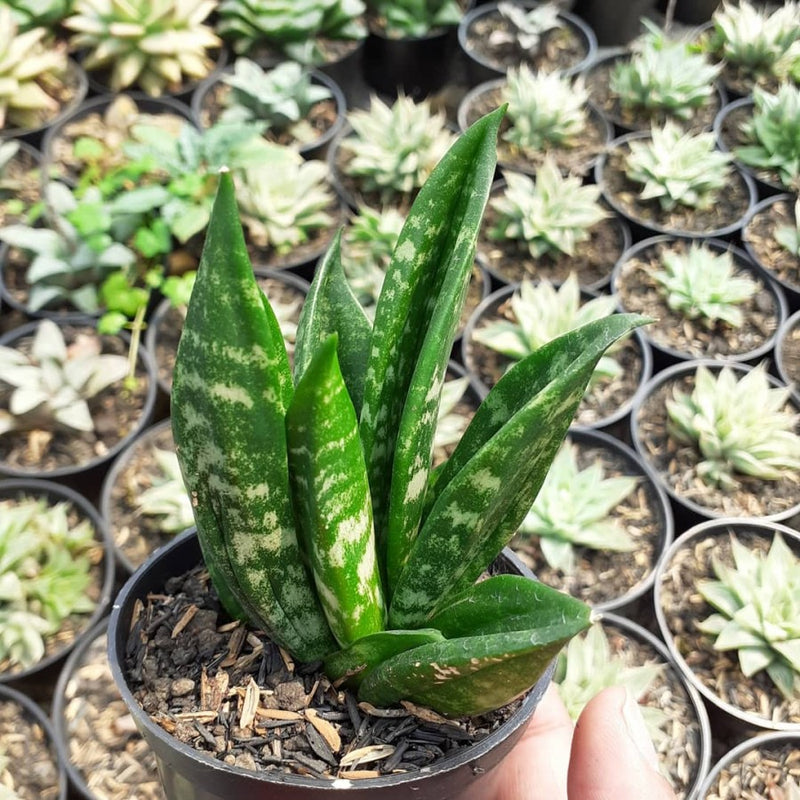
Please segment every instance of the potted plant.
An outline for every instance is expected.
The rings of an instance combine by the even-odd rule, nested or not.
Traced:
[[[19,796],[40,798],[48,800],[66,800],[68,787],[66,774],[63,763],[59,761],[55,750],[54,737],[50,721],[40,707],[24,694],[6,686],[0,686],[0,772],[0,792],[13,800]]]
[[[768,278],[754,266],[744,251],[720,240],[711,239],[702,242],[667,236],[644,239],[625,252],[613,270],[612,290],[624,310],[649,315],[656,321],[642,332],[661,364],[665,366],[678,360],[705,357],[754,362],[772,351],[777,332],[786,316],[786,305],[782,294]]]
[[[75,0],[72,14],[63,21],[64,27],[71,31],[70,47],[79,53],[83,67],[91,74],[97,74],[102,91],[119,92],[136,86],[152,97],[168,93],[178,95],[191,91],[191,84],[205,78],[215,66],[211,53],[220,52],[221,40],[204,20],[216,9],[217,0],[196,0],[180,3],[175,0],[162,0],[156,4],[143,0],[131,0],[123,4],[105,0]]]
[[[454,134],[449,130],[444,113],[434,111],[429,101],[414,102],[410,97],[400,96],[389,105],[372,95],[368,109],[352,109],[347,116],[350,128],[337,137],[328,153],[328,163],[337,190],[351,209],[355,210],[364,205],[377,209],[390,204],[405,214],[425,180],[453,142]]]
[[[494,113],[465,133],[429,178],[415,202],[395,250],[372,331],[345,286],[335,246],[317,272],[299,328],[295,360],[296,392],[275,321],[255,285],[238,221],[230,176],[224,176],[180,347],[173,391],[173,431],[207,559],[224,602],[234,609],[242,602],[256,613],[257,624],[298,663],[322,658],[328,667],[311,694],[335,695],[327,690],[340,677],[359,683],[359,699],[379,708],[405,701],[459,718],[503,706],[535,683],[565,639],[587,625],[588,610],[578,601],[516,575],[474,583],[512,532],[542,481],[546,466],[565,434],[585,384],[605,346],[642,320],[625,316],[605,319],[559,340],[520,364],[483,404],[464,437],[427,492],[430,453],[441,386],[472,257],[475,238],[492,177],[500,113]],[[377,765],[397,750],[342,744],[349,714],[333,735],[313,708],[303,714],[328,745],[290,758],[304,775],[245,771],[246,755],[232,766],[190,752],[148,718],[132,695],[146,671],[123,664],[134,598],[147,592],[139,574],[124,591],[110,627],[111,659],[122,692],[159,758],[171,761],[165,777],[167,796],[221,797],[243,790],[265,798],[286,783],[288,792],[316,794],[332,786],[351,786],[347,766]],[[466,747],[446,767],[417,775],[405,773],[364,780],[354,790],[396,796],[418,786],[433,797],[455,797],[491,785],[467,765],[476,754],[487,754],[480,773],[498,761],[502,751],[488,751],[511,730],[521,733],[519,714],[475,749]],[[504,602],[477,599],[500,584],[514,585],[521,617],[512,625]],[[226,363],[256,366],[222,379],[213,353],[220,345],[233,348]],[[244,537],[228,551],[218,524],[231,513]],[[186,538],[168,552],[197,564],[197,542]],[[555,611],[550,632],[526,630],[531,613],[541,617]],[[178,565],[157,561],[146,582],[163,580]],[[303,682],[276,692],[296,709]],[[232,485],[233,474],[212,476],[214,470],[248,465]],[[337,768],[324,759],[352,746]],[[325,558],[325,549],[344,547],[348,557]],[[470,674],[451,694],[449,676]],[[265,558],[253,572],[253,545]],[[306,546],[311,560],[313,579],[300,553]],[[336,601],[329,586],[350,587]],[[235,550],[251,565],[234,567]],[[224,459],[205,457],[209,443]],[[319,777],[319,763],[338,783]],[[273,521],[264,537],[264,514]],[[250,707],[261,691],[250,689]],[[549,599],[532,607],[533,595]],[[484,609],[474,617],[473,599]],[[410,431],[394,442],[397,429]],[[390,630],[383,630],[387,605]],[[226,484],[225,500],[215,492]],[[277,655],[274,643],[261,645]]]
[[[509,546],[534,572],[539,580],[581,599],[598,611],[624,611],[629,616],[647,616],[643,601],[652,587],[655,566],[673,537],[673,520],[666,494],[637,455],[620,441],[597,431],[573,431],[562,446],[535,501],[520,525]]]
[[[701,360],[677,364],[658,373],[645,387],[635,402],[631,415],[631,435],[636,449],[652,467],[675,504],[676,521],[680,522],[735,516],[776,520],[791,518],[797,511],[800,500],[795,474],[800,462],[800,437],[796,430],[796,407],[787,388],[767,374],[764,363],[752,368],[736,362]]]
[[[110,599],[114,575],[113,556],[106,528],[93,506],[77,492],[49,481],[19,479],[0,482],[0,536],[4,557],[2,569],[3,596],[0,605],[3,635],[0,645],[0,684],[12,684],[38,698],[47,695],[51,679],[65,657],[105,612]]]
[[[706,521],[690,529],[672,543],[657,574],[655,590],[656,614],[660,631],[680,669],[721,718],[719,733],[747,730],[779,730],[796,732],[800,719],[796,710],[798,667],[794,648],[798,637],[793,609],[796,584],[792,580],[798,569],[798,533],[792,528],[766,520],[724,519]]]
[[[459,105],[457,112],[459,127],[463,131],[480,117],[504,103],[508,104],[498,144],[498,162],[501,167],[535,175],[545,158],[551,157],[563,172],[584,175],[590,171],[599,153],[612,138],[612,127],[591,101],[582,77],[570,78],[554,73],[534,72],[526,65],[509,68],[506,78],[486,82],[469,91]]]
[[[219,120],[232,123],[265,122],[266,128],[263,135],[269,140],[296,147],[305,158],[323,158],[328,145],[345,123],[346,101],[341,90],[333,79],[319,71],[287,60],[265,70],[248,58],[241,56],[229,68],[203,82],[193,94],[192,107],[194,118],[199,127],[205,128]]]
[[[701,798],[697,791],[708,771],[712,742],[708,717],[699,694],[683,676],[661,641],[644,627],[624,617],[604,612],[585,633],[575,637],[559,655],[554,681],[572,719],[577,720],[585,705],[600,691],[609,686],[624,686],[638,702],[649,734],[657,751],[661,773],[667,777],[678,798]]]
[[[41,199],[41,170],[42,157],[40,152],[21,140],[0,141],[0,227],[31,219],[37,215]]]
[[[135,362],[129,363],[127,337],[98,336],[90,319],[70,316],[58,324],[47,318],[13,330],[0,339],[0,475],[65,478],[99,468],[110,459],[147,424],[153,411],[156,387],[149,359],[140,351]]]
[[[643,19],[645,30],[622,54],[612,54],[593,63],[586,72],[586,85],[591,97],[608,119],[612,121],[621,133],[649,129],[671,120],[685,130],[697,132],[711,128],[723,102],[716,84],[722,65],[710,63],[705,54],[697,52],[687,40],[672,38],[652,21]]]
[[[493,185],[486,217],[478,243],[479,258],[496,280],[506,285],[533,278],[563,281],[573,273],[582,287],[591,290],[604,288],[610,280],[610,267],[630,244],[630,231],[622,219],[611,212],[601,200],[599,186],[585,184],[575,175],[562,176],[554,160],[547,156],[534,178],[507,169],[502,180]]]
[[[594,59],[597,49],[597,41],[592,30],[581,18],[561,9],[554,3],[525,2],[495,2],[479,4],[464,15],[459,23],[457,32],[460,49],[466,57],[466,77],[469,86],[502,77],[510,67],[517,67],[523,63],[538,71],[578,74]]]
[[[775,347],[775,363],[776,369],[782,381],[796,393],[800,390],[800,312],[795,312],[792,316],[785,320],[777,335]]]
[[[546,280],[535,282],[527,280],[496,290],[480,304],[469,321],[461,342],[462,360],[484,391],[488,391],[507,373],[513,372],[520,360],[547,342],[592,320],[602,318],[613,312],[616,304],[614,297],[582,292],[573,272],[558,288]],[[602,429],[619,424],[628,416],[634,398],[650,375],[652,366],[649,350],[635,331],[633,336],[618,340],[598,362],[573,422],[573,427]]]
[[[661,127],[655,127],[648,133],[627,134],[612,141],[607,153],[601,154],[595,168],[596,181],[602,188],[603,196],[616,211],[628,218],[637,233],[668,233],[691,237],[725,237],[734,234],[741,228],[755,201],[755,189],[751,179],[732,167],[730,155],[716,150],[713,132],[685,133],[671,121]]]

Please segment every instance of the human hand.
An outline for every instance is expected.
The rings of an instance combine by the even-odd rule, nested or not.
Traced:
[[[589,702],[574,727],[552,683],[540,703],[524,736],[499,767],[499,780],[492,800],[675,800],[675,795],[665,778],[658,772],[657,757],[637,704],[621,686],[605,689]]]

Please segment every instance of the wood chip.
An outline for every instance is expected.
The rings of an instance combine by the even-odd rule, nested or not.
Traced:
[[[174,714],[174,718],[178,720],[188,720],[190,721],[197,720],[201,722],[209,722],[214,721],[217,717],[217,712],[213,711],[198,711],[194,712],[183,712]]]
[[[221,670],[212,678],[209,679],[204,668],[201,675],[200,701],[201,709],[205,711],[211,711],[218,712],[224,699],[228,695],[229,679],[229,673]]]
[[[342,774],[349,779],[353,779],[357,780],[362,779],[376,778],[381,777],[381,772],[376,770],[352,770]]]
[[[344,767],[357,765],[381,760],[390,756],[394,753],[395,747],[391,745],[377,744],[379,745],[371,745],[354,750],[342,756],[340,760],[340,766]]]
[[[239,722],[240,728],[245,729],[251,728],[254,722],[260,699],[259,688],[251,676],[246,689],[242,705]]]
[[[239,623],[238,627],[232,632],[229,642],[228,649],[228,654],[220,664],[220,667],[225,668],[232,666],[236,661],[244,641],[246,634],[246,629],[243,624]]]
[[[357,704],[359,708],[370,716],[386,718],[393,718],[406,717],[410,715],[408,711],[404,709],[385,709],[377,708],[369,703],[365,702],[361,702]]]
[[[280,655],[284,663],[285,667],[288,672],[293,673],[295,668],[294,662],[289,653],[282,648],[279,648]]]
[[[171,634],[171,638],[174,640],[182,632],[195,616],[198,610],[197,605],[191,604],[186,610],[174,627]]]
[[[314,709],[305,709],[305,715],[308,720],[326,741],[328,745],[334,753],[338,753],[341,748],[341,738],[336,728],[328,721],[319,717],[317,713]]]
[[[439,725],[446,725],[458,727],[458,724],[440,715],[428,707],[418,706],[411,702],[403,699],[400,704],[412,715],[423,721]]]
[[[302,720],[303,718],[301,714],[297,712],[280,709],[276,709],[258,708],[255,715],[261,718],[279,720]]]

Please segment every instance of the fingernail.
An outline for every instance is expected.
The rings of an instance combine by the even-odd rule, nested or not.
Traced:
[[[658,757],[637,701],[628,688],[625,689],[625,700],[622,710],[622,715],[627,734],[642,757],[652,769],[658,770]]]

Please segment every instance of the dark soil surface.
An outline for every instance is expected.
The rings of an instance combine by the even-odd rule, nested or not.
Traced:
[[[759,800],[764,797],[789,799],[790,795],[782,791],[792,780],[796,786],[800,786],[800,750],[791,742],[778,746],[760,746],[755,742],[753,748],[723,769],[705,796],[705,800]]]
[[[760,264],[780,280],[800,292],[800,257],[791,253],[776,241],[775,234],[779,228],[795,226],[794,211],[789,202],[781,200],[771,203],[760,210],[749,220],[742,233],[742,237],[752,249],[755,256]]]

